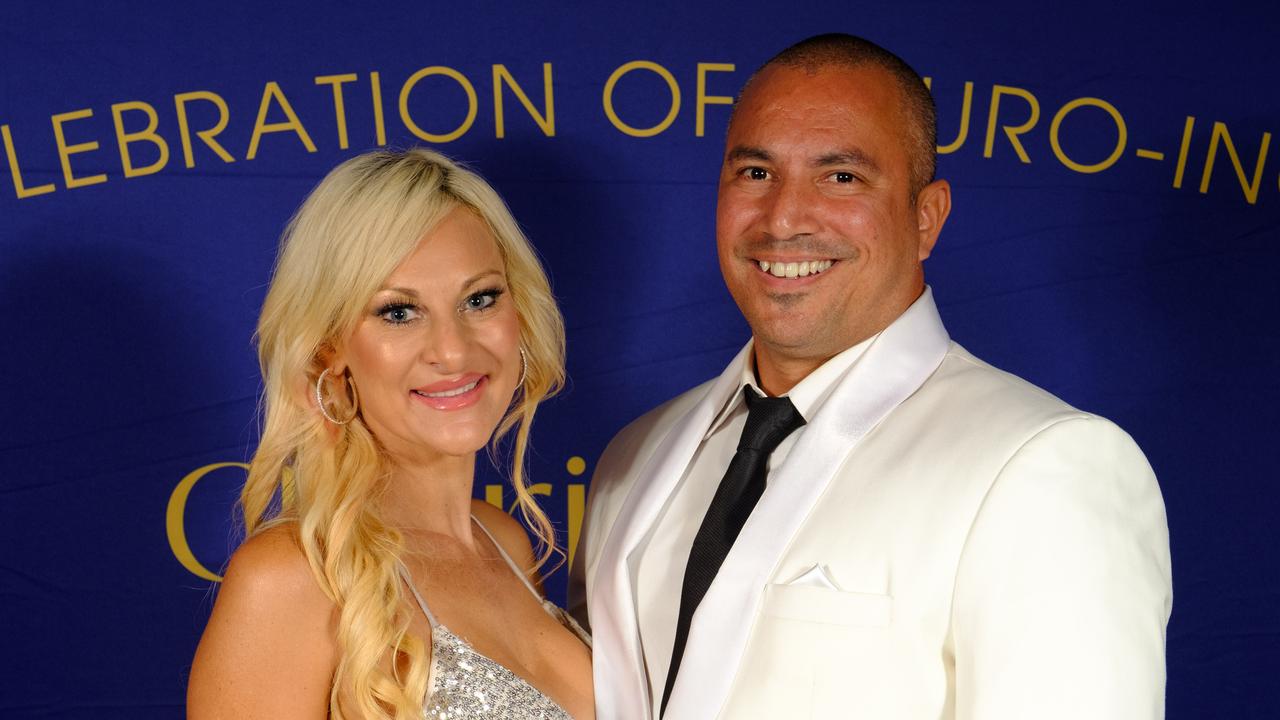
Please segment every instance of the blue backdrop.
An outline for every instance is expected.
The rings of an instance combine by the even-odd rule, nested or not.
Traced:
[[[1147,453],[1161,481],[1171,526],[1176,595],[1168,642],[1169,718],[1274,718],[1280,709],[1280,566],[1277,562],[1276,426],[1280,425],[1280,288],[1280,155],[1275,4],[1229,8],[1226,2],[1152,13],[1147,3],[1063,4],[1046,11],[1008,0],[978,8],[959,3],[738,3],[537,6],[529,3],[313,2],[271,7],[214,3],[158,9],[88,2],[0,8],[0,338],[0,424],[0,716],[8,718],[180,718],[190,658],[212,603],[214,579],[236,541],[231,509],[255,440],[255,406],[260,384],[250,338],[283,224],[314,183],[337,162],[378,145],[428,144],[474,165],[502,192],[544,257],[568,322],[570,386],[539,415],[531,472],[567,543],[575,540],[587,478],[610,435],[649,407],[717,373],[749,335],[718,274],[713,241],[715,186],[729,99],[756,65],[787,44],[816,32],[848,31],[880,41],[930,77],[939,108],[940,173],[954,184],[954,211],[926,271],[952,335],[976,354],[1130,430]],[[493,499],[499,475],[484,467],[476,495]],[[549,580],[552,597],[563,600],[563,573]]]

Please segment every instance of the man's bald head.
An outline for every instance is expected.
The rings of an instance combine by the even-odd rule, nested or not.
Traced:
[[[749,90],[756,75],[771,67],[781,66],[801,69],[810,74],[815,74],[828,67],[849,68],[868,66],[880,67],[894,77],[900,92],[906,133],[905,146],[910,158],[911,174],[910,191],[913,198],[934,179],[936,172],[936,108],[930,91],[919,74],[899,57],[870,41],[853,35],[833,33],[807,38],[781,51],[758,69],[743,89],[744,94]]]

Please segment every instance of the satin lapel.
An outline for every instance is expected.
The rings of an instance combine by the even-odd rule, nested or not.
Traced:
[[[823,492],[860,439],[925,382],[941,363],[950,343],[937,312],[929,289],[926,293],[881,335],[842,379],[791,450],[786,461],[770,479],[767,488],[741,532],[693,618],[689,640],[664,718],[668,720],[704,720],[717,717],[729,694],[765,588],[779,559]]]
[[[596,705],[598,717],[626,719],[651,717],[649,693],[640,643],[632,582],[631,556],[637,545],[649,531],[674,488],[685,472],[717,412],[738,388],[748,346],[739,353],[705,395],[688,413],[673,423],[657,449],[637,472],[631,489],[606,540],[597,569],[589,609],[593,633],[593,665],[597,696]]]

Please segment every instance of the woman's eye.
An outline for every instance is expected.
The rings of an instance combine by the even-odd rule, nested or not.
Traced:
[[[383,306],[377,313],[383,320],[391,324],[402,324],[410,322],[418,317],[418,310],[412,305],[399,303]]]
[[[467,297],[464,301],[464,305],[465,309],[475,311],[488,309],[495,304],[501,291],[495,289],[480,292]]]

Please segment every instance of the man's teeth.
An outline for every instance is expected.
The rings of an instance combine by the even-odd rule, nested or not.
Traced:
[[[833,264],[834,260],[823,260],[821,261],[789,262],[780,262],[772,263],[768,261],[757,261],[761,270],[777,277],[795,278],[818,274],[830,268]]]
[[[415,393],[425,397],[436,398],[444,398],[451,397],[463,394],[472,390],[478,385],[479,379],[469,384],[452,390],[433,393],[426,393],[418,390],[414,390]]]

